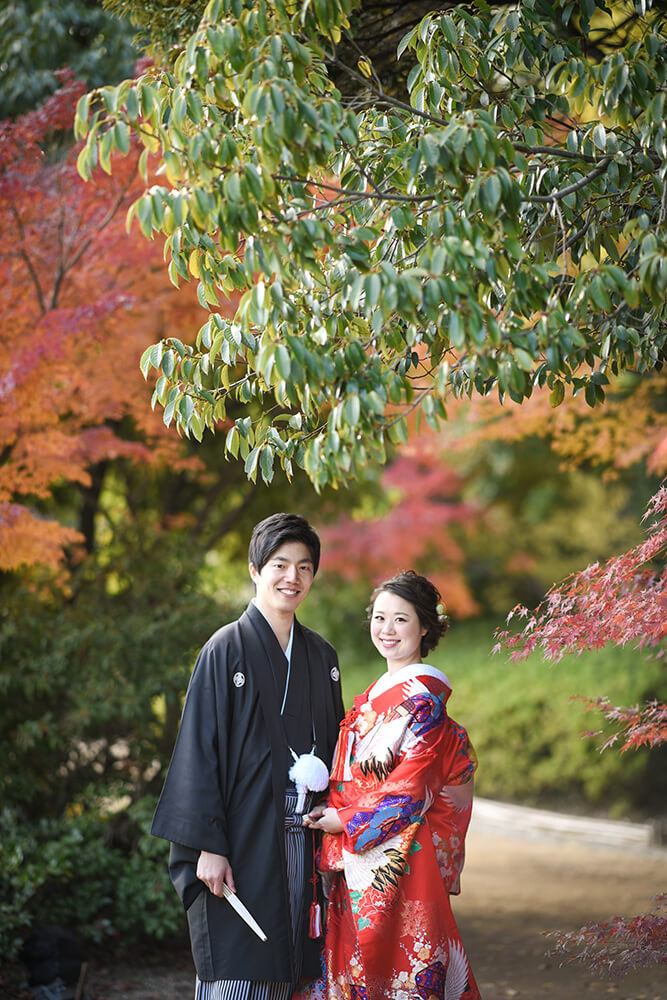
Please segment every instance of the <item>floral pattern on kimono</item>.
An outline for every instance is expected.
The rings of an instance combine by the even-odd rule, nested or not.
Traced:
[[[357,700],[342,722],[332,776],[329,804],[337,810],[345,831],[323,838],[321,869],[331,883],[326,934],[326,978],[300,996],[345,1000],[479,1000],[479,993],[450,908],[449,894],[459,892],[465,836],[471,813],[475,756],[464,728],[449,718],[445,707],[452,688],[444,674],[435,668],[420,663],[385,675]]]

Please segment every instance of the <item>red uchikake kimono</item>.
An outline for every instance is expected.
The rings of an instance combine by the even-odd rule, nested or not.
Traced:
[[[326,982],[305,996],[343,1000],[481,1000],[450,906],[449,895],[460,892],[460,874],[464,859],[464,840],[472,809],[473,775],[477,762],[465,729],[448,717],[445,706],[452,689],[441,670],[419,663],[382,676],[368,691],[357,697],[342,723],[331,780],[329,804],[338,810],[345,832],[323,837],[321,869],[332,880],[327,919],[326,946]]]

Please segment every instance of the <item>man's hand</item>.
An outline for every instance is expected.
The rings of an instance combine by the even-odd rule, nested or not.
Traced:
[[[227,885],[231,891],[236,892],[231,866],[227,858],[218,854],[202,851],[200,854],[197,866],[197,878],[201,880],[215,896],[223,897],[223,884]]]
[[[316,822],[322,817],[327,807],[326,804],[318,804],[313,807],[308,814],[305,814],[303,818],[303,825],[307,827],[314,827]]]
[[[344,828],[342,823],[339,818],[337,810],[332,807],[315,806],[310,813],[305,816],[303,822],[304,826],[321,830],[328,833],[338,833],[343,832]]]

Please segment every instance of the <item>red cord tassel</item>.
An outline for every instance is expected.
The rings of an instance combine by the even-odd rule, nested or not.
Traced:
[[[314,902],[310,904],[309,917],[309,938],[316,939],[322,936],[322,931],[321,908],[319,903]]]
[[[316,939],[322,937],[322,920],[321,907],[317,898],[317,886],[318,878],[316,864],[316,844],[315,831],[312,829],[312,851],[313,859],[312,876],[310,880],[313,888],[313,899],[310,905],[309,912],[309,927],[308,934],[310,939]]]
[[[331,780],[335,782],[341,782],[345,780],[345,766],[348,760],[354,735],[352,731],[343,725],[340,730],[339,737],[336,750],[336,754],[331,772]]]

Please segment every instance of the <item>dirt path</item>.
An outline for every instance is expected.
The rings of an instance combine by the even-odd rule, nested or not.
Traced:
[[[461,896],[454,900],[454,911],[484,1000],[514,997],[523,1000],[595,1000],[603,997],[618,1000],[667,1000],[667,974],[664,968],[637,973],[620,980],[601,980],[579,967],[560,968],[556,961],[544,957],[551,944],[543,932],[558,929],[573,929],[591,920],[601,920],[617,914],[629,915],[650,910],[652,895],[667,887],[667,851],[660,856],[607,850],[545,841],[528,841],[472,830],[468,839],[468,854]],[[117,968],[92,967],[87,986],[91,1000],[191,1000],[194,973],[187,955],[163,957],[168,966],[149,968],[127,964]]]
[[[660,856],[586,847],[577,844],[516,839],[471,830],[467,843],[467,858],[461,896],[453,901],[454,912],[484,1000],[519,996],[528,1000],[573,1000],[606,996],[621,1000],[667,1000],[667,971],[663,968],[639,972],[618,980],[598,980],[580,966],[559,967],[558,960],[545,957],[552,940],[543,936],[546,931],[575,929],[589,921],[604,920],[614,915],[632,915],[652,909],[652,896],[667,887],[667,851]]]

